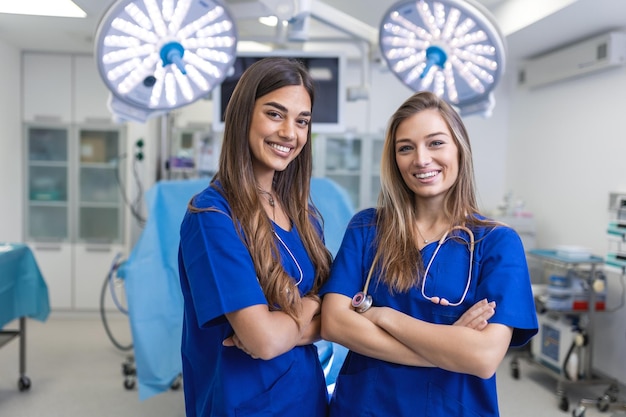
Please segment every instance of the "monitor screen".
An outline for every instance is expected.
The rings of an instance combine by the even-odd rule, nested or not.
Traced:
[[[236,59],[231,72],[212,93],[214,114],[214,130],[223,131],[224,114],[229,100],[236,85],[244,71],[256,61],[271,56],[287,56],[301,60],[307,68],[315,82],[315,100],[312,115],[312,133],[342,132],[344,130],[343,109],[345,101],[345,88],[343,84],[343,75],[345,71],[345,57],[340,54],[328,54],[287,51],[283,53],[274,52],[249,54],[239,53]]]

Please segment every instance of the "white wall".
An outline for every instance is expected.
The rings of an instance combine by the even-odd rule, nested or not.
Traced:
[[[21,54],[19,50],[0,40],[0,56],[2,56],[2,65],[0,65],[0,215],[0,242],[21,242],[23,238],[23,223],[22,218],[23,204],[23,164],[21,163],[23,156],[21,121]]]
[[[608,205],[610,192],[626,191],[626,133],[624,127],[626,114],[626,66],[532,90],[512,88],[508,129],[507,176],[506,185],[525,200],[536,221],[538,247],[552,249],[559,245],[573,245],[587,247],[595,254],[604,257],[611,246],[605,236],[609,218]],[[613,313],[599,313],[595,326],[594,367],[626,383],[626,307]],[[608,307],[617,306],[622,295],[622,281],[617,273],[611,272],[608,276]]]

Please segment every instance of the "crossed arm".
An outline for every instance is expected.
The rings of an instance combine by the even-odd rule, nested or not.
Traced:
[[[281,311],[270,311],[268,306],[263,304],[251,306],[225,315],[235,331],[233,335],[223,341],[223,345],[238,347],[254,358],[269,360],[290,350],[295,346],[309,344],[319,340],[321,323],[320,313],[321,309],[319,298],[306,296],[302,300],[303,307],[298,317],[300,328],[294,319]]]
[[[372,307],[364,313],[357,313],[352,307],[350,298],[340,294],[330,293],[325,295],[322,310],[322,337],[326,339],[340,344],[360,354],[395,363],[416,366],[433,366],[456,372],[471,374],[484,378],[492,377],[506,352],[512,335],[512,328],[499,324],[488,324],[487,320],[494,314],[495,304],[483,300],[474,305],[453,325],[444,325],[425,322],[388,307]]]

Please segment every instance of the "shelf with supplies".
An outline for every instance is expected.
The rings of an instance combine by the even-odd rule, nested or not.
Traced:
[[[615,400],[618,389],[618,381],[601,375],[594,369],[592,360],[593,332],[596,315],[605,309],[606,291],[606,278],[601,267],[605,262],[604,258],[592,254],[580,248],[563,246],[555,250],[535,249],[527,251],[528,259],[540,263],[543,270],[543,284],[533,286],[540,332],[531,340],[529,348],[514,355],[510,363],[512,375],[517,380],[520,376],[520,360],[524,360],[553,376],[557,380],[556,390],[559,410],[568,411],[570,406],[566,388],[568,384],[595,385],[607,385],[604,397],[607,403]]]

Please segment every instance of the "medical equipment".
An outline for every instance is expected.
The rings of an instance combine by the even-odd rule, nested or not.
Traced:
[[[545,293],[540,295],[535,294],[536,306],[538,310],[539,333],[531,342],[529,351],[515,356],[511,363],[512,376],[516,379],[520,378],[519,359],[523,358],[532,364],[539,365],[539,369],[546,371],[557,379],[556,393],[558,398],[558,407],[563,411],[569,411],[569,400],[564,384],[608,384],[607,394],[613,392],[617,386],[616,379],[599,374],[593,367],[593,354],[595,331],[597,327],[596,307],[604,306],[604,298],[596,291],[605,289],[604,274],[597,267],[605,262],[603,258],[589,254],[585,256],[573,256],[560,250],[533,249],[527,252],[530,258],[541,263],[545,279],[550,281],[547,285]],[[583,284],[569,285],[579,279],[587,281]],[[579,291],[583,286],[587,289],[586,293]],[[548,289],[552,285],[551,295],[548,295]],[[580,297],[585,294],[584,302]],[[548,303],[550,296],[552,300]],[[583,306],[587,308],[578,309]]]
[[[144,2],[133,0],[117,0],[105,13],[98,25],[95,42],[95,55],[99,73],[110,92],[109,108],[120,119],[144,122],[149,118],[192,103],[206,96],[218,84],[223,81],[235,60],[237,37],[236,25],[228,9],[220,1],[208,0],[195,2],[183,1],[160,1]]]
[[[389,8],[379,25],[380,49],[389,69],[397,78],[414,91],[425,90],[431,91],[457,107],[461,115],[479,114],[489,116],[495,104],[493,92],[505,69],[505,41],[494,19],[482,5],[472,0],[419,0],[401,0]]]
[[[596,277],[588,277],[584,274],[570,270],[564,275],[555,274],[550,276],[549,281],[544,298],[545,302],[545,308],[549,310],[572,311],[586,311],[589,309],[590,291],[595,292],[595,311],[603,311],[606,307],[606,276],[600,271],[596,271]]]
[[[473,233],[468,227],[458,225],[452,227],[446,231],[439,241],[437,246],[427,266],[422,280],[421,291],[424,298],[442,306],[457,306],[463,303],[465,299],[471,283],[473,267],[473,258],[475,242]],[[468,244],[470,253],[469,270],[465,288],[463,293],[459,301],[452,303],[448,300],[444,298],[436,296],[428,296],[425,292],[425,284],[432,264],[439,250],[448,239],[459,239],[460,235],[449,235],[455,230],[465,231],[469,235],[469,240]],[[356,293],[353,297],[351,303],[352,307],[359,313],[364,313],[372,306],[373,300],[371,296],[367,294],[373,270],[378,260],[378,256],[376,256],[369,271],[363,290]]]

